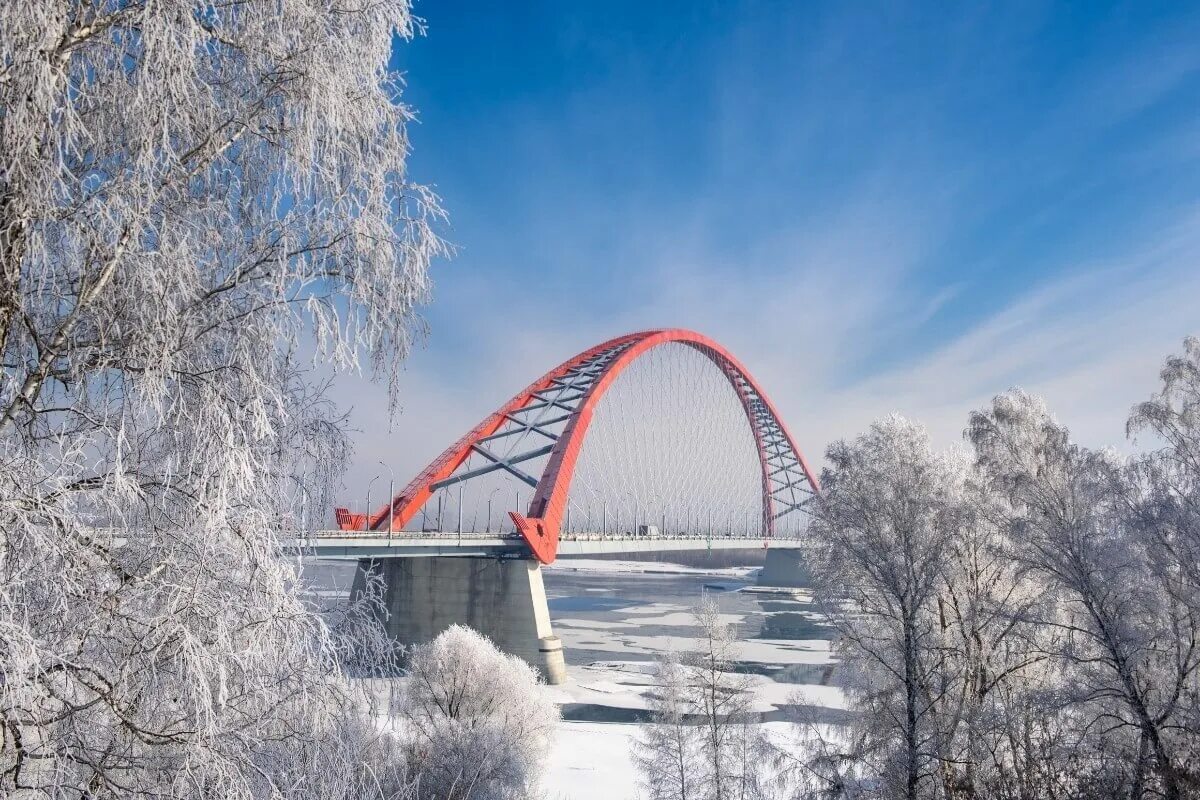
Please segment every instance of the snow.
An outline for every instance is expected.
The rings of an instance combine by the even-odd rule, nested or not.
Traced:
[[[690,637],[659,635],[643,635],[622,632],[631,626],[616,624],[608,628],[594,625],[594,621],[555,620],[554,626],[565,647],[623,655],[636,654],[655,657],[672,649],[680,652],[698,649],[701,640]],[[766,664],[795,665],[832,663],[828,642],[823,640],[752,639],[743,642],[740,647],[740,660]],[[611,630],[615,635],[604,635]]]
[[[556,725],[556,738],[549,756],[544,784],[549,800],[645,800],[631,755],[637,734],[647,723],[628,722],[630,713],[647,709],[649,695],[657,688],[655,659],[670,647],[680,652],[699,646],[699,639],[650,632],[675,629],[689,634],[696,630],[692,608],[677,602],[654,602],[611,608],[601,603],[594,608],[553,612],[553,628],[568,650],[606,654],[585,665],[569,665],[567,683],[542,688],[552,702],[561,707],[577,709],[600,718],[611,708],[614,722],[561,720]],[[750,639],[740,641],[738,662],[788,671],[778,682],[768,675],[747,674],[753,696],[751,710],[766,715],[771,721],[760,723],[777,743],[795,749],[804,747],[799,738],[807,729],[779,720],[780,712],[792,713],[796,706],[838,710],[847,707],[842,691],[831,683],[834,664],[828,641],[821,639]],[[584,563],[588,570],[620,573],[630,569],[627,563],[598,560]],[[805,600],[806,591],[763,589],[786,600]],[[666,566],[690,575],[705,572],[671,565],[635,564],[639,572]],[[837,732],[818,715],[811,726],[827,736]],[[721,612],[722,621],[741,624],[748,614]],[[601,594],[590,586],[583,590]]]
[[[645,692],[655,685],[654,672],[655,664],[646,662],[597,662],[583,667],[569,667],[567,683],[545,688],[555,703],[562,704],[570,703],[600,705],[612,708],[633,709],[646,709]]]
[[[606,654],[587,665],[569,665],[566,684],[545,688],[554,702],[564,707],[588,706],[600,715],[607,707],[620,722],[563,721],[558,724],[558,740],[550,758],[546,786],[552,800],[642,800],[638,774],[631,758],[631,746],[646,723],[627,722],[629,711],[647,709],[649,696],[656,686],[654,660],[669,648],[682,652],[699,646],[692,606],[674,602],[641,602],[627,606],[610,607],[572,602],[552,610],[553,627],[568,651]],[[753,694],[752,710],[767,715],[771,721],[760,723],[779,744],[795,749],[803,746],[798,739],[805,729],[778,719],[781,711],[791,713],[796,706],[836,710],[847,707],[842,691],[831,684],[835,662],[826,639],[748,639],[739,642],[739,662],[787,670],[787,676],[777,681],[768,675],[747,674]],[[546,569],[615,574],[663,574],[711,576],[728,580],[744,579],[756,573],[753,567],[704,570],[669,564],[581,559],[559,561]],[[808,590],[738,585],[737,590],[783,601],[811,602]],[[737,624],[747,621],[748,614],[734,611],[736,603],[721,614],[722,621]],[[830,725],[814,721],[815,728],[827,734]],[[606,591],[588,587],[584,591],[602,595]],[[686,635],[671,635],[673,629]]]
[[[550,758],[546,783],[549,795],[554,800],[639,800],[638,774],[631,757],[631,748],[640,725],[620,723],[561,722],[558,729],[558,737]]]
[[[638,624],[649,624],[690,627],[695,625],[695,613],[690,611],[676,611],[654,616],[638,617]],[[741,622],[746,618],[745,614],[720,613],[718,616],[723,624],[736,624]]]
[[[646,693],[656,685],[654,676],[655,664],[648,662],[597,662],[581,667],[570,667],[568,683],[545,688],[556,704],[586,704],[625,709],[647,709]],[[779,683],[766,676],[753,675],[747,676],[754,694],[753,712],[772,712],[791,705],[805,705],[836,709],[845,708],[845,697],[839,688],[818,683],[809,684]]]
[[[546,785],[551,800],[641,800],[644,796],[639,785],[640,777],[632,761],[631,752],[641,726],[636,724],[563,722],[559,724],[557,742],[551,754],[547,770]],[[800,733],[791,723],[769,722],[762,725],[769,738],[782,747],[794,746]],[[836,736],[836,732],[826,726],[818,726],[823,737]]]

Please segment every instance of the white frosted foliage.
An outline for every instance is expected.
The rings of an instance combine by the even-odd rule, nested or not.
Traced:
[[[23,789],[63,797],[360,797],[397,792],[387,769],[366,766],[385,743],[360,722],[362,699],[343,675],[345,666],[387,656],[387,645],[348,617],[333,631],[302,601],[292,567],[278,559],[277,541],[307,509],[321,509],[327,480],[348,455],[342,414],[326,401],[310,369],[356,369],[362,362],[390,379],[410,344],[414,307],[426,297],[429,261],[443,249],[429,222],[440,213],[430,193],[405,178],[408,110],[399,102],[397,77],[386,72],[395,35],[410,36],[414,25],[406,0],[344,5],[307,0],[225,3],[39,0],[6,4],[0,16],[0,614],[0,795]]]
[[[544,692],[535,671],[521,659],[498,651],[488,638],[465,626],[453,625],[428,644],[416,646],[411,655],[408,682],[398,708],[399,727],[409,761],[420,776],[418,797],[441,800],[527,800],[537,794],[559,714]]]

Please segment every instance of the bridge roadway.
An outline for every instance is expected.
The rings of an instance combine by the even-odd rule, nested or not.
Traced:
[[[288,540],[283,543],[285,552],[314,558],[336,560],[353,560],[387,558],[470,557],[529,557],[529,548],[519,534],[490,534],[443,532],[351,532],[339,530],[316,532],[306,537]],[[559,536],[558,555],[583,555],[654,552],[747,549],[796,546],[795,540],[778,538],[766,539],[760,536],[640,536],[627,534],[574,533]]]

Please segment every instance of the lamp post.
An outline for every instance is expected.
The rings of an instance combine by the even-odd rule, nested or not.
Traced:
[[[636,536],[640,535],[638,516],[639,508],[642,513],[645,520],[645,525],[649,525],[649,513],[643,504],[634,496],[633,523],[633,534]]]
[[[388,541],[390,545],[392,537],[394,509],[393,504],[395,496],[394,491],[394,474],[390,467],[381,460],[379,460],[380,465],[385,467],[389,472],[389,491],[388,495],[389,499],[388,518]]]
[[[487,517],[486,533],[490,533],[490,523],[492,515],[492,503],[494,496],[500,489],[500,487],[495,487],[488,496],[487,509],[488,512]]]
[[[661,527],[659,531],[659,535],[665,535],[665,521],[666,517],[665,510],[665,504],[662,496],[660,492],[653,492],[651,495],[652,503],[660,508],[661,517],[660,519]],[[646,508],[646,522],[647,526],[651,526],[652,518],[649,508]]]
[[[370,521],[371,505],[370,496],[372,484],[379,478],[378,474],[369,481],[366,493],[366,522],[363,530],[365,530]]]

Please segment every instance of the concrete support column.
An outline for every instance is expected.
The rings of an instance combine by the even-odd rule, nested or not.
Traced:
[[[385,624],[390,635],[406,645],[430,641],[452,624],[464,624],[489,637],[500,650],[518,656],[539,671],[547,683],[558,684],[567,679],[561,641],[553,635],[540,565],[535,560],[464,557],[426,557],[360,560],[351,596],[359,596],[371,569],[384,580],[384,605],[389,616]]]
[[[811,586],[811,575],[804,561],[804,551],[796,548],[782,548],[772,546],[767,552],[764,566],[759,577],[759,583],[766,586],[797,587],[806,588]]]

